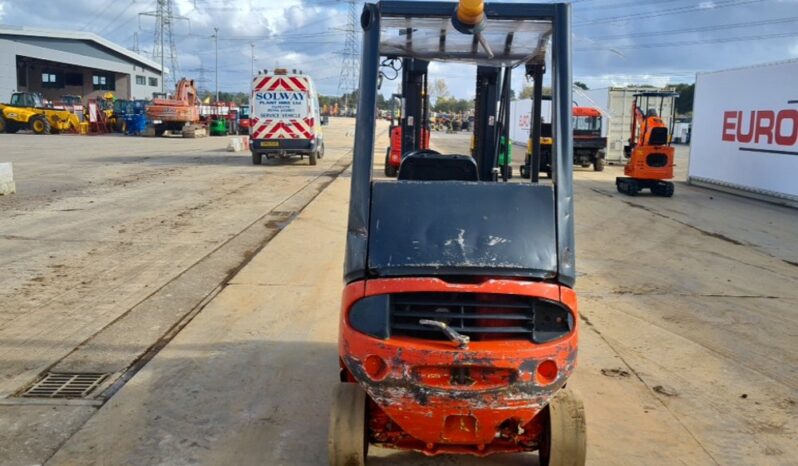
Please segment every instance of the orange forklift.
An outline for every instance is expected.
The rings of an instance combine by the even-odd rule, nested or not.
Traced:
[[[672,197],[674,193],[674,183],[665,180],[673,178],[674,157],[675,149],[671,145],[674,106],[678,93],[667,91],[652,91],[633,95],[631,133],[628,145],[624,147],[625,155],[628,159],[624,169],[625,177],[616,177],[616,185],[618,192],[634,196],[644,189],[649,189],[654,196]]]
[[[390,138],[390,144],[386,151],[386,155],[384,172],[387,177],[396,177],[402,160],[406,155],[418,151],[430,151],[429,99],[427,94],[428,80],[427,61],[410,58],[399,59],[390,57],[381,62],[381,67],[389,68],[389,71],[379,76],[387,77],[393,72],[397,76],[401,70],[401,94],[392,94],[391,124],[389,132]],[[401,109],[398,124],[394,124],[395,107],[397,100]],[[396,62],[401,63],[401,69],[397,71]],[[378,83],[382,80],[378,76]]]
[[[585,465],[586,429],[583,402],[566,386],[576,364],[579,325],[575,284],[570,4],[488,3],[473,0],[416,2],[384,0],[365,4],[360,21],[363,31],[360,88],[353,157],[338,346],[340,379],[336,386],[329,424],[328,455],[330,466],[362,466],[367,464],[369,445],[415,451],[425,455],[454,454],[485,456],[497,453],[538,453],[540,466]],[[474,155],[442,154],[426,151],[404,154],[395,179],[373,179],[377,85],[381,57],[477,65]],[[498,102],[502,81],[509,86],[512,68],[530,75],[540,96],[546,62],[551,63],[553,91],[553,182],[540,184],[535,170],[531,181],[505,184],[496,176],[501,134],[497,128]],[[531,144],[539,155],[541,114],[539,105],[532,113]]]

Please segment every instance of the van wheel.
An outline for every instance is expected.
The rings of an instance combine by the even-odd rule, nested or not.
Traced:
[[[252,164],[255,165],[261,165],[262,163],[262,154],[253,151],[251,154],[252,156]]]
[[[46,134],[50,134],[51,127],[50,124],[45,117],[41,115],[38,115],[31,118],[29,122],[30,127],[34,134],[41,135]]]
[[[314,166],[317,164],[317,153],[315,152],[311,152],[309,155],[309,165]]]
[[[318,158],[323,158],[325,154],[325,146],[323,141],[322,140],[318,154]]]

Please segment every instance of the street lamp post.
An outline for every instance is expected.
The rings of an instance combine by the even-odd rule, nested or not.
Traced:
[[[251,79],[255,80],[254,79],[255,75],[254,69],[255,71],[255,44],[256,43],[252,42],[250,43],[251,49]]]
[[[219,81],[218,58],[218,28],[214,27],[214,31],[215,53],[215,78],[216,98],[216,102],[219,103]]]

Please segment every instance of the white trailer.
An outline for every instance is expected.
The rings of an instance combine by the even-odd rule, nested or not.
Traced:
[[[795,83],[798,72],[798,59],[723,71],[697,74],[690,158],[687,181],[694,184],[730,191],[798,207],[798,88]]]
[[[633,115],[632,110],[633,95],[637,93],[657,90],[668,91],[675,90],[671,88],[658,89],[634,87],[610,87],[583,91],[581,90],[573,93],[573,98],[576,105],[580,106],[597,108],[603,112],[602,125],[602,136],[607,137],[607,145],[605,161],[611,164],[625,164],[627,160],[624,155],[624,146],[628,144]],[[670,128],[673,120],[675,110],[668,101],[662,110],[660,116]],[[660,115],[660,111],[658,107],[656,112]]]
[[[532,103],[531,99],[525,99],[521,100],[515,100],[510,103],[510,138],[512,142],[526,146],[530,137]],[[542,100],[541,105],[541,116],[544,123],[551,123],[551,100]]]
[[[691,127],[691,122],[676,122],[673,127],[672,142],[675,144],[689,144]]]

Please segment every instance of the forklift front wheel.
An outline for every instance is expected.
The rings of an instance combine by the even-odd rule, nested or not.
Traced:
[[[365,391],[356,383],[341,383],[336,386],[331,411],[328,438],[328,460],[330,466],[365,466],[368,452],[368,440],[366,428],[366,409],[367,403]]]
[[[386,150],[385,162],[384,171],[386,177],[397,177],[397,168],[390,164],[390,157],[391,149],[389,146]]]
[[[546,417],[546,425],[539,453],[541,466],[584,466],[586,461],[586,423],[583,403],[573,392],[567,389],[562,389],[553,397],[543,413]]]

